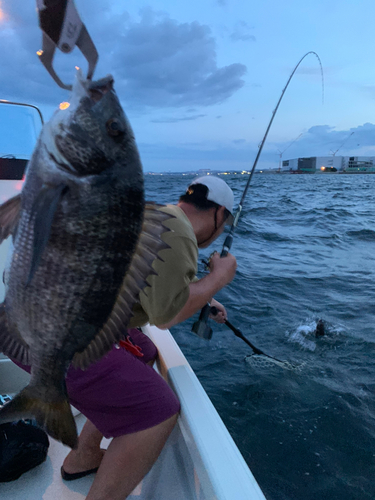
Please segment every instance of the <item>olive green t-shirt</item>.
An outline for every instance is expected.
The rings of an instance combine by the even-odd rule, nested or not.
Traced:
[[[163,223],[171,230],[162,234],[162,239],[171,247],[158,252],[161,259],[155,259],[153,266],[158,275],[150,275],[147,279],[150,286],[140,293],[139,302],[133,308],[134,316],[130,319],[129,327],[142,326],[148,322],[151,324],[160,325],[167,323],[178,314],[188,300],[190,283],[196,279],[198,252],[197,241],[191,223],[181,208],[174,205],[168,205],[160,209],[164,212],[174,216]]]

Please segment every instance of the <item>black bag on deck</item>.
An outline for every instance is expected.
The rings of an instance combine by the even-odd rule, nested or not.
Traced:
[[[46,460],[49,444],[48,436],[41,428],[36,426],[33,422],[21,420],[20,421],[2,424],[0,426],[0,482],[9,482],[17,479],[24,473],[40,464]]]

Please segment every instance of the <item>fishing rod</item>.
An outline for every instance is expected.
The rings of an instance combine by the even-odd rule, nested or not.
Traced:
[[[275,108],[271,115],[271,119],[261,142],[242,196],[228,234],[225,239],[220,256],[226,257],[233,243],[234,233],[238,223],[243,207],[246,196],[257,164],[264,145],[270,129],[280,104],[292,78],[302,61],[310,54],[314,54],[317,58],[319,62],[321,71],[323,88],[323,101],[324,99],[324,87],[323,70],[320,58],[317,53],[313,51],[309,51],[302,57],[294,68],[283,90]],[[212,337],[212,330],[207,323],[210,312],[210,305],[206,304],[202,309],[198,320],[193,324],[192,331],[202,338],[209,339]]]
[[[289,84],[296,71],[303,60],[310,54],[314,54],[318,58],[323,78],[323,71],[321,61],[317,53],[313,51],[309,51],[299,61],[293,70],[283,90],[275,108],[272,114],[271,119],[269,123],[261,143],[259,147],[258,151],[246,185],[243,193],[235,216],[229,232],[225,240],[221,254],[221,258],[227,255],[232,245],[234,232],[238,224],[239,218],[241,214],[246,196],[248,190],[257,164],[264,145],[270,129],[281,102]],[[324,91],[324,85],[323,88]]]

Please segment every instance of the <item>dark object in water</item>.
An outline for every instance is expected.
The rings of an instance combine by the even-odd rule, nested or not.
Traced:
[[[315,332],[315,336],[318,338],[324,336],[325,334],[325,330],[324,323],[322,319],[320,319],[317,324]]]
[[[17,422],[7,423],[0,425],[0,482],[8,482],[16,480],[24,473],[39,465],[45,461],[47,456],[49,445],[48,436],[43,430],[32,423],[28,423],[22,420]]]

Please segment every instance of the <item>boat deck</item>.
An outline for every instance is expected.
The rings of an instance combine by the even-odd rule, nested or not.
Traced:
[[[251,472],[189,364],[169,332],[160,330],[154,327],[146,327],[145,331],[158,347],[160,360],[156,369],[170,384],[176,393],[181,403],[181,413],[177,424],[156,463],[142,482],[128,498],[132,500],[266,500]],[[47,459],[44,463],[24,474],[18,480],[8,483],[0,483],[0,499],[19,500],[84,500],[92,483],[94,475],[70,482],[63,481],[60,472],[61,465],[69,449],[50,437],[50,447]],[[7,359],[0,359],[0,394],[13,394],[26,384],[28,375]],[[79,432],[86,419],[81,413],[75,416]],[[106,448],[111,441],[104,439],[101,447]]]
[[[85,498],[91,485],[94,476],[89,476],[75,481],[69,482],[63,481],[61,477],[60,470],[63,461],[70,449],[62,444],[49,437],[50,445],[49,452],[45,462],[39,466],[22,475],[18,480],[12,482],[0,484],[0,499],[25,500],[81,500]],[[76,418],[77,427],[80,432],[86,418],[80,414]],[[103,449],[108,446],[109,440],[103,440]]]
[[[10,500],[85,500],[95,475],[88,476],[71,482],[63,481],[59,472],[64,459],[70,449],[50,437],[50,446],[47,458],[44,463],[22,475],[18,480],[7,483],[0,483],[0,498]],[[163,484],[165,480],[158,472],[162,468],[172,442],[176,442],[176,433],[172,434],[166,448],[150,473],[128,498],[130,500],[156,499],[161,500],[190,500],[194,498],[203,498],[190,493],[186,488],[187,484],[183,485],[178,479],[179,473],[171,469],[170,474],[176,473],[176,481],[173,488],[170,484],[167,489]],[[80,413],[76,418],[77,427],[80,432],[86,418]],[[110,443],[110,439],[103,439],[101,447],[106,449]]]

